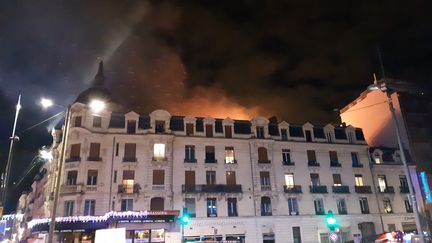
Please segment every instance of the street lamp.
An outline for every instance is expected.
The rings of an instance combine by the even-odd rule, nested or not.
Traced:
[[[391,96],[391,91],[383,80],[379,82],[375,79],[374,84],[368,86],[368,90],[379,90],[386,94],[388,100],[389,106],[390,112],[391,110],[392,119],[395,125],[396,129],[396,134],[399,148],[402,162],[403,164],[405,175],[407,178],[409,193],[411,200],[412,205],[415,218],[416,226],[421,243],[425,242],[419,214],[417,201],[415,195],[412,182],[411,174],[410,174],[406,159],[405,152],[401,138],[399,125],[397,121],[392,99]]]
[[[52,207],[51,212],[51,220],[49,224],[48,243],[52,243],[55,229],[55,223],[57,207],[60,191],[61,182],[61,178],[64,162],[65,164],[66,150],[67,142],[70,124],[71,114],[71,105],[67,105],[65,113],[65,118],[63,130],[62,143],[60,158],[57,164],[57,169],[55,178],[56,178],[54,187],[55,189],[54,194],[54,198]],[[101,111],[105,108],[105,102],[101,100],[92,100],[89,105],[92,110],[97,113]],[[48,105],[43,107],[48,107],[54,105],[54,101],[53,103],[50,99],[49,101],[41,102],[42,106],[43,104]]]

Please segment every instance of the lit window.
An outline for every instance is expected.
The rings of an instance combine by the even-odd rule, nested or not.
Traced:
[[[153,155],[155,159],[164,159],[165,157],[165,144],[154,144],[154,150]]]
[[[390,214],[388,213],[393,213],[391,203],[389,198],[384,198],[383,203],[385,213]]]
[[[362,175],[360,175],[356,174],[355,177],[355,186],[363,186],[364,184]]]
[[[236,163],[234,153],[234,147],[225,147],[225,163],[230,164]]]
[[[285,174],[285,183],[287,188],[293,188],[294,186],[294,176],[291,172],[290,174]]]
[[[384,175],[378,175],[378,184],[380,191],[380,192],[384,192],[385,191],[387,187],[386,178]]]
[[[381,164],[382,162],[380,155],[377,153],[375,153],[374,156],[374,160],[376,164]]]

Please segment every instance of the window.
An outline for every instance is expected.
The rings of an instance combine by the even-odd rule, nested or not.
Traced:
[[[389,198],[384,198],[383,201],[384,212],[388,214],[391,213],[393,213],[392,208],[391,202]]]
[[[319,174],[315,173],[311,173],[310,175],[311,181],[311,186],[314,187],[319,186],[320,184]]]
[[[196,216],[196,207],[195,198],[185,198],[185,207],[186,207],[191,218],[195,218]]]
[[[121,211],[133,211],[133,199],[122,199],[121,202]]]
[[[281,140],[284,141],[288,141],[288,136],[287,129],[281,129]]]
[[[187,123],[186,126],[186,135],[189,136],[193,135],[194,133],[194,124],[192,123]]]
[[[363,197],[361,199],[360,197],[359,203],[360,201],[360,206],[362,214],[369,214],[369,208],[367,198]]]
[[[207,198],[207,217],[217,217],[217,202],[216,198]]]
[[[295,198],[288,198],[288,203],[289,215],[299,215],[298,204],[297,199]]]
[[[119,154],[119,143],[116,143],[115,152],[115,156],[118,156]]]
[[[234,152],[234,147],[225,147],[225,163],[230,164],[236,163]]]
[[[285,184],[287,188],[293,188],[295,186],[294,179],[294,174],[292,173],[288,173],[290,174],[285,174]]]
[[[339,199],[338,198],[337,203],[338,214],[347,214],[347,209],[345,199]]]
[[[331,166],[335,166],[339,165],[339,163],[337,153],[336,151],[329,151],[330,162]]]
[[[213,125],[211,124],[206,124],[205,127],[206,137],[213,137]]]
[[[205,163],[215,163],[217,162],[215,158],[215,147],[213,146],[205,146]]]
[[[164,185],[164,181],[165,177],[164,170],[153,170],[153,185]]]
[[[309,164],[313,164],[317,163],[315,151],[313,150],[307,150],[307,154],[308,162]]]
[[[376,164],[381,164],[382,162],[382,161],[381,157],[379,153],[375,153],[374,156],[374,160]]]
[[[261,171],[260,174],[260,180],[261,186],[261,190],[265,191],[266,190],[271,190],[270,176],[269,172],[265,171]]]
[[[66,186],[67,185],[76,185],[77,179],[77,175],[78,171],[68,171],[67,176]]]
[[[156,120],[155,123],[155,133],[165,133],[165,121],[161,120]]]
[[[216,172],[214,171],[206,171],[206,181],[207,185],[215,185],[216,183]]]
[[[111,210],[114,211],[115,211],[115,203],[114,199],[111,203]]]
[[[396,231],[396,227],[395,224],[389,224],[387,225],[388,227],[388,232],[392,232]]]
[[[65,201],[64,204],[64,216],[66,217],[73,216],[74,210],[74,201]]]
[[[355,186],[364,186],[363,178],[362,175],[358,174],[356,174],[355,177]]]
[[[312,142],[312,138],[311,131],[309,130],[305,130],[306,140],[308,142]]]
[[[227,171],[226,173],[226,177],[227,185],[236,185],[236,175],[235,171]]]
[[[80,150],[81,144],[72,144],[71,146],[70,157],[70,161],[79,161],[80,159]]]
[[[259,147],[258,150],[258,162],[261,163],[270,163],[270,161],[268,159],[267,149],[264,147]]]
[[[323,203],[323,199],[321,198],[317,199],[314,200],[315,211],[316,215],[324,215],[325,213],[324,205]]]
[[[163,211],[164,209],[164,199],[160,197],[154,197],[156,198],[152,198],[150,204],[150,210],[155,211]]]
[[[288,165],[292,164],[291,160],[290,151],[289,149],[282,149],[282,153],[283,163],[284,165]]]
[[[134,120],[128,120],[127,123],[127,133],[130,134],[135,134],[136,132],[136,121]]]
[[[235,198],[228,198],[227,203],[228,203],[227,207],[228,205],[228,216],[230,217],[234,217],[238,216],[237,207],[237,199]]]
[[[262,197],[261,200],[261,216],[271,216],[272,214],[271,201],[269,197]]]
[[[90,151],[88,160],[91,161],[100,161],[100,143],[90,143]]]
[[[327,141],[328,143],[332,143],[333,141],[333,136],[332,132],[328,132],[326,133]]]
[[[332,185],[337,186],[342,186],[341,175],[339,174],[333,174],[333,182],[334,184]]]
[[[87,183],[87,185],[97,185],[97,181],[98,171],[96,170],[88,170]]]
[[[117,170],[115,170],[114,173],[113,179],[113,183],[117,183]]]
[[[387,188],[386,179],[385,175],[378,175],[378,184],[380,192],[384,192],[386,189]]]
[[[100,128],[101,127],[102,119],[100,116],[93,116],[93,127],[98,128]]]
[[[359,160],[358,153],[356,152],[351,152],[352,164],[353,167],[357,167],[361,166],[361,164]]]
[[[226,125],[224,126],[225,132],[225,138],[232,138],[232,126]]]
[[[264,127],[262,126],[257,126],[256,129],[256,136],[257,138],[264,139]]]
[[[123,173],[123,182],[122,180],[123,192],[126,193],[133,193],[134,191],[134,170],[124,170]]]
[[[77,127],[81,127],[82,123],[82,117],[80,116],[76,116],[74,119],[74,125],[72,126]]]
[[[195,146],[193,145],[185,145],[185,162],[196,162],[195,155]]]
[[[154,144],[153,157],[157,160],[161,159],[165,159],[165,144]]]
[[[406,198],[404,201],[405,206],[407,214],[408,213],[413,213],[412,203],[411,205],[409,198]]]
[[[301,240],[301,236],[300,227],[296,226],[297,227],[292,227],[293,237],[293,243],[299,243],[303,242]]]
[[[188,186],[195,186],[195,171],[185,171],[185,185]]]
[[[408,188],[408,183],[407,179],[405,175],[401,175],[399,176],[400,184],[401,188],[404,189],[408,190],[409,186]]]
[[[135,162],[137,161],[136,154],[136,144],[134,143],[125,143],[125,148],[123,161],[126,162]]]
[[[84,215],[87,216],[94,216],[95,214],[95,205],[96,201],[94,200],[85,200],[84,211]]]

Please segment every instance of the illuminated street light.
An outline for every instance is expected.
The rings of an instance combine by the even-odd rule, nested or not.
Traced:
[[[52,106],[53,106],[54,103],[53,102],[51,99],[43,98],[41,98],[40,103],[44,109],[46,109]]]
[[[98,113],[103,110],[104,110],[106,105],[104,101],[100,100],[92,100],[89,105],[89,106],[94,112]]]

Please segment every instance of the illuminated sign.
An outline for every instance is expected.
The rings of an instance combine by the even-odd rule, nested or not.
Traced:
[[[427,182],[426,175],[424,171],[423,170],[420,174],[421,179],[423,187],[423,188],[425,195],[427,204],[428,203],[432,203],[432,198],[431,196],[429,187]]]

